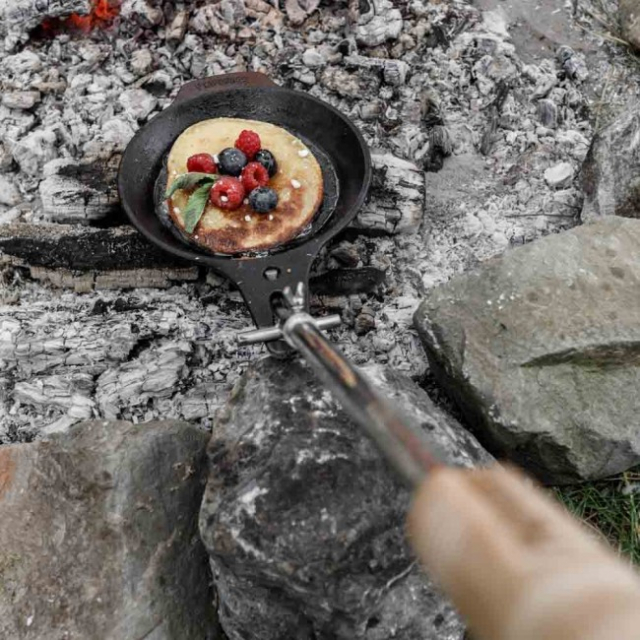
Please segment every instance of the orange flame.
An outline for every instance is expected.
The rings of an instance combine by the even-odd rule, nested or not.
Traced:
[[[90,14],[86,15],[72,14],[66,19],[53,18],[44,20],[41,25],[42,29],[47,33],[58,33],[70,27],[86,33],[95,27],[101,26],[118,16],[120,9],[119,5],[120,3],[114,0],[93,0],[93,6]]]

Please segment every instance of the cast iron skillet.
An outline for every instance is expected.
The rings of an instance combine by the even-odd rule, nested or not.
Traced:
[[[371,180],[371,161],[368,149],[359,131],[345,116],[331,106],[308,94],[278,87],[265,74],[249,72],[229,74],[193,81],[183,87],[170,107],[154,118],[135,135],[125,150],[118,175],[118,188],[122,204],[133,225],[153,243],[176,256],[205,265],[231,280],[239,289],[258,328],[274,325],[273,299],[287,286],[294,288],[301,281],[308,292],[309,270],[322,245],[339,232],[352,220],[365,200]],[[266,121],[283,127],[303,139],[321,159],[327,194],[323,208],[307,234],[267,253],[231,256],[206,252],[182,239],[162,221],[154,194],[156,183],[173,142],[185,129],[199,121],[216,117],[236,117]],[[286,350],[283,342],[269,344],[271,352],[281,354]]]

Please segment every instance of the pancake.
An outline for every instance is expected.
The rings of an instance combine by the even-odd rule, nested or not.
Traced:
[[[204,213],[192,234],[188,234],[193,241],[213,252],[226,254],[271,249],[298,236],[311,222],[322,201],[323,193],[323,179],[320,164],[303,142],[281,127],[258,121],[228,118],[217,118],[200,122],[186,129],[175,141],[168,158],[168,188],[178,175],[187,173],[187,159],[192,155],[205,152],[215,156],[227,147],[232,147],[243,128],[255,131],[261,138],[262,147],[272,152],[278,164],[278,171],[270,180],[268,186],[277,192],[279,199],[277,207],[268,214],[256,213],[248,203],[233,211],[225,211],[208,202]],[[186,234],[182,213],[186,207],[190,191],[178,190],[168,202],[169,213],[174,223]]]

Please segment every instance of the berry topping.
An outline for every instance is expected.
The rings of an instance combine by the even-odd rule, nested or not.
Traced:
[[[219,155],[219,167],[220,173],[235,176],[239,176],[242,170],[247,163],[247,157],[241,150],[234,148],[225,148]]]
[[[247,192],[249,192],[259,187],[268,185],[269,179],[269,175],[267,170],[263,165],[258,162],[251,162],[246,165],[242,171],[241,180]]]
[[[276,173],[278,169],[277,163],[273,154],[269,151],[265,149],[261,149],[261,150],[257,152],[255,156],[255,160],[264,166],[267,170],[270,177],[273,177]]]
[[[235,147],[243,152],[249,160],[253,159],[256,154],[261,148],[261,142],[258,134],[249,130],[243,130],[239,136],[235,143]]]
[[[259,213],[267,213],[275,208],[278,203],[278,195],[273,189],[266,187],[258,187],[249,194],[249,201],[252,208]]]
[[[217,207],[224,210],[234,210],[240,207],[245,196],[245,190],[241,181],[237,178],[227,176],[223,176],[216,182],[211,190],[210,197],[211,202]]]
[[[199,153],[189,157],[187,161],[187,168],[188,172],[195,172],[211,174],[216,174],[218,169],[213,157],[207,153]]]

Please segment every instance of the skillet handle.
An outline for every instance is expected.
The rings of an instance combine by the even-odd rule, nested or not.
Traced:
[[[279,322],[274,310],[274,298],[282,295],[285,288],[290,287],[293,291],[301,281],[304,286],[304,299],[302,303],[303,309],[308,312],[309,308],[308,285],[311,265],[319,249],[317,245],[304,245],[297,249],[277,254],[258,260],[238,261],[233,274],[229,277],[239,289],[256,326],[259,329],[271,328]],[[267,348],[271,354],[277,357],[290,356],[293,352],[283,339],[267,342]]]
[[[237,72],[235,73],[224,74],[198,79],[184,84],[178,93],[174,101],[176,103],[206,93],[237,88],[272,87],[278,86],[267,75],[257,72]]]

